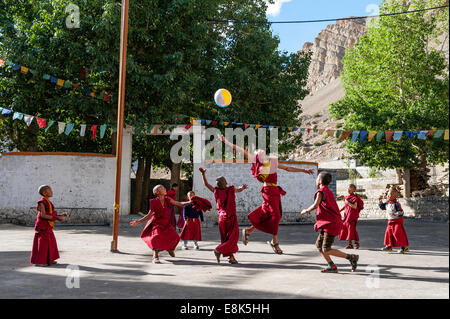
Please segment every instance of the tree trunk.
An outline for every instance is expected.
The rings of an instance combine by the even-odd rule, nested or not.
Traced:
[[[176,193],[176,199],[179,200],[180,200],[180,195],[181,187],[180,183],[181,179],[180,180],[181,167],[181,163],[172,163],[171,172],[171,179],[170,184],[176,183],[179,185],[178,189]],[[178,207],[175,206],[174,209],[175,209],[175,213],[178,213],[179,211]]]
[[[410,198],[411,196],[410,176],[410,170],[409,168],[405,168],[404,170],[403,168],[403,181],[404,197],[406,198]]]
[[[419,154],[419,165],[411,170],[411,177],[410,175],[411,183],[411,191],[419,191],[424,190],[429,188],[429,186],[428,182],[430,178],[430,175],[428,174],[430,171],[427,166],[427,161],[423,154]]]
[[[397,183],[399,184],[403,184],[402,170],[398,168],[396,169],[397,177]]]
[[[143,187],[142,185],[143,191],[142,189],[141,207],[142,211],[147,212],[148,212],[149,208],[149,203],[150,191],[149,186],[150,188],[150,182],[151,172],[152,160],[151,156],[147,156],[145,160],[145,167],[143,177]]]
[[[112,149],[112,155],[116,155],[117,147],[117,132],[113,132],[111,135]]]
[[[142,211],[141,210],[142,188],[143,184],[144,166],[144,159],[142,158],[138,158],[138,167],[135,180],[135,190],[133,198],[133,209],[132,213],[135,214]]]

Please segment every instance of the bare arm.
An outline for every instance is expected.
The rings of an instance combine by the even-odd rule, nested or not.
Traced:
[[[239,187],[240,188],[235,188],[235,193],[239,193],[248,188],[249,187],[245,184]]]
[[[346,204],[352,208],[352,209],[356,209],[357,207],[357,202],[356,202],[353,204],[345,200],[345,204]]]
[[[239,152],[243,153],[244,155],[248,160],[248,161],[253,162],[255,158],[254,156],[249,153],[244,149],[228,141],[223,135],[219,135],[219,138],[227,145]]]
[[[42,212],[41,213],[41,218],[44,219],[49,220],[53,220],[53,216],[49,214],[46,213],[45,207],[43,203],[39,203],[38,207],[38,211]]]
[[[200,167],[199,170],[201,172],[202,176],[203,182],[206,188],[210,190],[212,192],[214,192],[214,187],[211,186],[208,182],[205,175],[206,171],[206,170]]]
[[[305,169],[298,168],[285,165],[278,163],[278,168],[282,169],[289,172],[301,172],[310,175],[314,174],[314,170],[310,169],[307,170]]]
[[[172,199],[170,199],[170,203],[175,206],[177,206],[183,208],[185,206],[186,206],[192,202],[188,201],[184,202],[179,202]]]
[[[317,195],[316,199],[313,205],[308,208],[303,210],[301,213],[301,215],[304,215],[316,209],[320,204],[323,198],[323,195],[320,191]]]
[[[140,219],[136,219],[131,221],[130,224],[132,227],[136,227],[138,224],[148,221],[152,216],[153,215],[151,210],[149,210],[148,214]]]

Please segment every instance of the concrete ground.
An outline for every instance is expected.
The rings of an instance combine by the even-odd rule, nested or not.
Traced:
[[[266,242],[271,236],[257,231],[253,233],[247,246],[239,244],[238,265],[229,265],[225,259],[218,265],[212,251],[218,243],[218,227],[204,228],[199,251],[191,249],[183,252],[178,245],[175,258],[170,257],[166,252],[161,253],[162,264],[151,264],[151,252],[139,236],[142,227],[132,228],[121,225],[118,242],[120,253],[109,252],[112,228],[88,226],[79,227],[56,225],[55,232],[61,256],[58,265],[42,268],[29,265],[29,259],[34,233],[33,228],[13,225],[0,225],[0,298],[225,298],[229,299],[252,298],[336,298],[353,299],[392,298],[396,299],[425,298],[449,298],[449,233],[448,224],[429,223],[407,220],[405,226],[410,242],[411,252],[406,255],[381,252],[386,221],[360,221],[358,228],[361,239],[361,250],[350,250],[361,255],[358,270],[352,273],[347,260],[333,258],[340,272],[336,274],[323,274],[319,271],[326,264],[313,245],[316,238],[312,225],[298,225],[280,226],[279,241],[285,254],[276,256]],[[343,249],[345,242],[339,241],[334,246],[339,249]],[[72,279],[78,274],[79,281]]]

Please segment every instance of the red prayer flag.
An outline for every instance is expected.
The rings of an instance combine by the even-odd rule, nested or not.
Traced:
[[[428,136],[433,134],[437,131],[435,130],[428,130],[427,134],[426,135],[427,138]]]
[[[185,130],[188,131],[192,125],[193,124],[189,124],[185,126]]]
[[[215,126],[217,125],[217,121],[212,121],[212,125]]]
[[[347,130],[343,131],[340,137],[340,140],[343,140],[347,138],[352,132],[352,130]]]
[[[38,124],[39,128],[43,128],[46,127],[46,121],[47,123],[46,119],[37,117],[35,117]]]
[[[81,69],[80,76],[80,78],[85,78],[86,76],[86,71],[84,67]]]
[[[104,93],[103,97],[103,101],[107,101],[110,100],[111,94],[112,93]],[[145,105],[146,107],[148,106],[146,105]]]
[[[244,124],[245,129],[247,129],[250,125],[251,124]]]
[[[388,142],[388,144],[391,140],[394,133],[394,131],[385,131],[386,138],[386,142]]]
[[[77,84],[73,83],[72,82],[72,86],[76,88],[78,91],[79,89],[79,88]]]
[[[94,141],[96,139],[97,125],[92,125],[91,129],[92,133],[92,137]]]

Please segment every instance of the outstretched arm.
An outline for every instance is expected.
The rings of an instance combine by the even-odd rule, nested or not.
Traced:
[[[293,167],[278,163],[278,168],[282,169],[289,172],[300,172],[311,175],[314,174],[314,170],[312,169],[307,169],[309,170]]]
[[[203,182],[206,188],[210,190],[212,192],[214,192],[214,187],[211,186],[208,182],[205,175],[206,171],[206,169],[200,167],[199,170],[201,172],[202,176]]]
[[[143,217],[140,219],[135,219],[129,222],[132,227],[136,227],[139,224],[145,222],[151,218],[152,217],[152,213],[151,209],[150,209],[147,215]]]
[[[245,149],[238,146],[232,143],[225,138],[225,136],[221,135],[219,135],[219,138],[227,145],[239,152],[243,153],[246,158],[247,158],[249,162],[253,162],[255,157],[246,151]]]
[[[304,215],[316,209],[320,204],[322,200],[323,196],[323,195],[320,191],[317,195],[316,199],[313,205],[306,209],[302,210],[301,215]]]
[[[248,188],[249,187],[245,184],[239,187],[240,188],[235,188],[235,193],[239,193]]]
[[[192,202],[191,201],[181,202],[176,201],[172,199],[170,199],[170,203],[175,206],[177,206],[181,208],[183,208],[183,207],[188,205]]]

